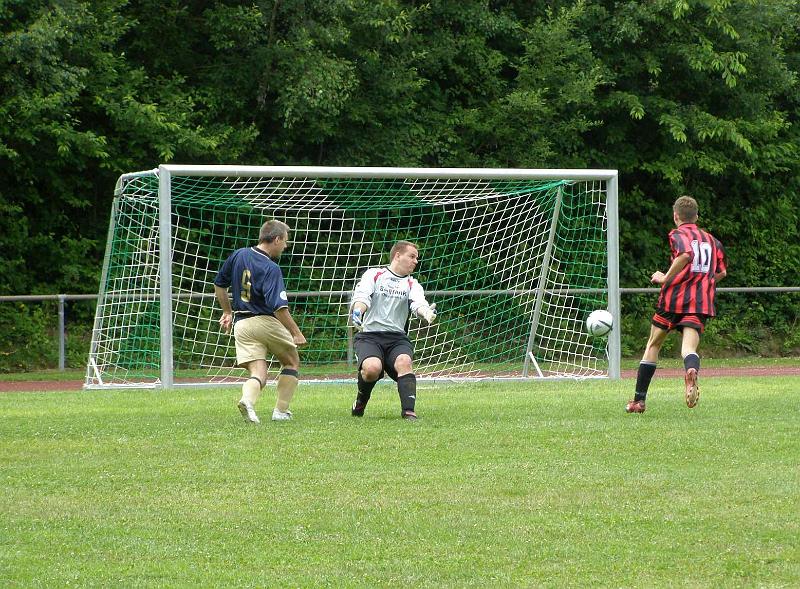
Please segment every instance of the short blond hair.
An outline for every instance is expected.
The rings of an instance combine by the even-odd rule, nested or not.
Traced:
[[[290,229],[288,225],[278,220],[269,220],[263,224],[259,232],[259,242],[271,243],[278,237],[287,237]]]
[[[698,217],[699,209],[697,201],[692,197],[687,195],[683,195],[676,200],[673,206],[673,210],[680,221],[690,223],[696,221]]]
[[[419,251],[417,245],[411,242],[403,240],[399,240],[401,241],[397,241],[390,251],[390,263],[393,261],[396,254],[405,252],[408,248],[413,248]]]

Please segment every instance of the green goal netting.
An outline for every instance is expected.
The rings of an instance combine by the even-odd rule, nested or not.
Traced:
[[[301,378],[308,380],[352,379],[356,375],[348,310],[353,287],[367,268],[388,264],[388,249],[401,238],[418,244],[421,259],[415,274],[440,314],[432,327],[412,319],[409,335],[415,345],[415,371],[420,379],[578,377],[618,375],[619,337],[593,338],[585,331],[584,320],[593,309],[609,308],[618,320],[616,213],[616,172],[584,170],[507,170],[352,168],[258,168],[163,166],[156,170],[121,176],[115,195],[85,383],[86,388],[238,383],[247,375],[235,365],[233,338],[219,329],[220,310],[213,295],[213,278],[224,260],[234,249],[256,244],[259,226],[272,217],[290,225],[290,245],[279,259],[289,294],[290,310],[309,342],[301,351]]]

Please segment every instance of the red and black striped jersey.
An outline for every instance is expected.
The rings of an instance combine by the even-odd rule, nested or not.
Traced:
[[[682,314],[702,314],[715,317],[716,274],[726,270],[726,260],[723,246],[713,235],[699,228],[693,223],[685,223],[670,232],[671,261],[683,253],[687,253],[691,256],[688,264],[668,282],[662,285],[657,307],[659,310]]]

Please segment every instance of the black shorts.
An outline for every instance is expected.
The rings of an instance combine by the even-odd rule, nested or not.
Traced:
[[[658,328],[668,331],[675,329],[682,332],[684,327],[694,328],[703,334],[705,324],[709,317],[708,315],[700,314],[682,314],[669,312],[660,310],[656,310],[652,318],[651,323]]]
[[[404,354],[408,355],[413,359],[413,347],[406,334],[395,332],[360,332],[355,335],[354,342],[354,347],[358,362],[359,371],[363,362],[366,358],[375,357],[381,360],[383,367],[382,378],[384,372],[396,381],[398,376],[394,366],[397,358]]]

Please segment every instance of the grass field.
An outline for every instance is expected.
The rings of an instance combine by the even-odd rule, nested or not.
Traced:
[[[703,368],[781,367],[800,367],[800,357],[756,357],[714,358],[703,355],[702,360]],[[0,373],[0,382],[51,381],[76,381],[83,382],[86,374],[86,369],[72,369],[58,370],[54,369],[26,372]],[[683,368],[683,363],[680,358],[662,357],[659,361],[659,368]],[[329,372],[331,367],[327,365],[314,370],[304,364],[301,371],[304,377],[314,374],[325,374]],[[622,369],[626,370],[637,369],[640,358],[623,358],[621,362]],[[340,365],[341,370],[348,374],[354,374],[352,366]],[[207,372],[197,372],[197,376],[207,377]]]
[[[626,415],[622,409],[632,390],[632,381],[420,386],[418,407],[422,420],[412,424],[401,420],[395,391],[381,384],[363,420],[348,416],[353,388],[343,385],[302,386],[293,405],[295,421],[247,427],[235,409],[236,389],[107,392],[13,393],[0,396],[0,586],[197,587],[396,587],[400,586],[447,587],[605,586],[622,587],[800,587],[800,378],[706,379],[698,409],[685,408],[678,379],[655,379],[644,415]],[[272,399],[270,390],[258,409],[267,418]]]

